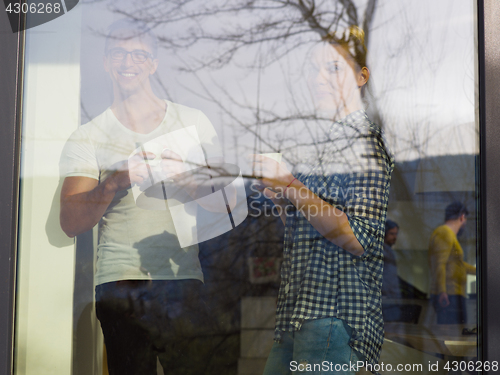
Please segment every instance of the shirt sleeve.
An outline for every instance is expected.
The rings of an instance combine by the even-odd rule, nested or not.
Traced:
[[[98,164],[94,147],[87,132],[84,127],[80,127],[70,136],[63,149],[60,161],[60,174],[62,178],[78,176],[93,178],[99,181],[99,171]]]
[[[371,254],[373,243],[383,230],[388,201],[390,176],[392,171],[392,161],[384,147],[383,142],[375,135],[370,135],[366,137],[367,145],[365,154],[361,156],[365,159],[364,165],[355,172],[350,173],[346,176],[343,189],[344,203],[344,211],[346,214],[351,228],[356,238],[362,246],[367,256]]]
[[[430,270],[432,278],[431,293],[435,294],[446,293],[446,265],[453,246],[453,239],[447,231],[437,229],[433,234],[430,241],[429,250],[429,258]]]
[[[207,161],[214,160],[218,160],[222,162],[223,155],[217,134],[212,124],[208,118],[203,112],[199,111],[199,114],[197,124],[197,131]]]

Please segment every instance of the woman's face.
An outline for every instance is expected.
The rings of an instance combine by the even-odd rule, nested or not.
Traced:
[[[350,113],[362,108],[360,88],[365,82],[362,77],[363,71],[356,67],[356,63],[354,61],[342,47],[332,45],[327,43],[323,43],[314,50],[313,55],[311,73],[309,80],[309,84],[316,110],[322,111],[343,117]]]

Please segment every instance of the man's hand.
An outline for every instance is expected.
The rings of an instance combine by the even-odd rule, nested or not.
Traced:
[[[135,155],[128,160],[120,163],[115,166],[115,171],[108,179],[107,184],[115,192],[127,189],[133,184],[141,185],[145,180],[149,178],[149,173],[147,163],[150,160],[155,159],[156,155],[150,152],[142,152]]]
[[[174,176],[181,174],[186,172],[186,168],[182,159],[178,154],[170,150],[166,149],[161,153],[161,161],[160,165],[161,165],[162,172],[165,178],[174,178]]]
[[[450,305],[449,298],[447,293],[444,292],[440,294],[438,298],[439,305],[442,307],[446,307]]]

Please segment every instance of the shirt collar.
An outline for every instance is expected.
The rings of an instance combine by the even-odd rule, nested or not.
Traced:
[[[346,125],[354,126],[357,125],[364,123],[368,120],[369,120],[367,115],[365,111],[363,109],[352,112],[342,119],[336,122]]]

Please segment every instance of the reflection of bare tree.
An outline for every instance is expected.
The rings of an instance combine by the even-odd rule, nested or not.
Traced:
[[[167,2],[159,0],[143,1],[132,9],[126,9],[117,3],[112,7],[116,13],[154,25],[158,29],[166,26],[170,32],[160,35],[160,42],[163,47],[174,51],[194,47],[202,43],[215,42],[217,46],[209,58],[203,56],[192,70],[197,70],[205,67],[218,68],[230,62],[235,55],[246,47],[257,46],[262,51],[266,51],[268,58],[267,63],[277,60],[302,44],[309,42],[312,38],[323,37],[330,32],[349,25],[358,25],[368,32],[376,8],[377,0],[368,0],[360,17],[358,7],[353,0],[328,1],[306,0],[273,0],[221,1],[182,0]]]
[[[297,78],[288,76],[285,67],[290,59],[297,58],[291,54],[299,49],[321,41],[327,34],[344,29],[351,25],[361,26],[365,31],[365,44],[369,43],[370,30],[378,0],[357,1],[353,0],[326,1],[322,0],[290,0],[217,1],[183,0],[172,1],[150,0],[142,2],[120,2],[111,0],[109,7],[115,14],[147,23],[157,34],[160,47],[172,53],[181,64],[179,69],[197,80],[197,88],[182,86],[185,90],[215,104],[219,109],[225,128],[237,139],[243,136],[245,140],[232,145],[236,161],[247,152],[258,153],[264,150],[284,153],[285,160],[293,166],[300,162],[303,150],[307,149],[319,158],[320,152],[315,145],[319,139],[323,139],[331,119],[323,117],[316,112],[306,94],[299,91],[292,81]],[[212,78],[208,72],[218,72],[223,67],[236,67],[245,70],[256,79],[249,93],[235,96],[234,89]],[[283,68],[283,89],[286,95],[277,106],[266,101],[265,88],[262,82],[266,69],[274,65]],[[157,87],[170,97],[167,85],[157,76]]]
[[[240,134],[248,137],[238,142],[236,155],[249,151],[256,153],[266,150],[284,153],[284,159],[293,166],[302,160],[303,150],[308,149],[319,159],[324,149],[320,141],[324,139],[332,119],[318,114],[312,107],[305,104],[301,93],[297,92],[291,77],[284,81],[287,98],[286,104],[278,108],[264,100],[262,90],[264,71],[272,65],[284,66],[296,50],[322,40],[328,33],[343,29],[351,24],[361,26],[365,31],[365,43],[369,43],[370,28],[378,0],[367,0],[360,9],[357,5],[360,1],[348,0],[331,1],[317,0],[260,0],[224,1],[178,0],[172,1],[146,0],[132,7],[115,1],[112,6],[115,13],[145,22],[156,30],[161,47],[176,55],[183,63],[180,69],[195,78],[201,90],[194,90],[186,85],[185,89],[215,104],[237,139]],[[250,217],[233,231],[200,245],[200,258],[205,272],[210,304],[220,323],[216,342],[221,353],[230,352],[226,365],[234,366],[234,360],[238,355],[238,324],[237,307],[242,296],[276,294],[277,284],[253,285],[249,283],[246,262],[247,257],[279,257],[281,253],[282,225],[279,218],[269,213],[271,206],[264,208],[265,200],[261,199],[255,207],[259,207],[260,217]],[[225,84],[207,78],[206,71],[216,72],[232,65],[247,71],[256,77],[256,95],[250,99],[244,95],[237,97]],[[157,77],[159,86],[169,98],[167,86]],[[187,51],[192,51],[190,60],[186,59]],[[252,198],[249,203],[259,201]]]
[[[259,152],[264,150],[284,153],[285,160],[293,165],[300,162],[303,148],[313,149],[318,158],[321,154],[321,142],[330,119],[323,117],[308,105],[292,83],[293,77],[283,81],[288,94],[286,106],[276,107],[264,100],[263,89],[266,69],[273,66],[285,66],[294,52],[314,41],[319,41],[328,33],[354,24],[362,27],[366,31],[365,42],[369,46],[373,19],[377,6],[377,0],[356,1],[350,0],[327,1],[313,0],[252,0],[236,2],[187,0],[168,2],[147,1],[131,12],[116,4],[115,11],[123,16],[141,20],[155,27],[160,39],[160,45],[183,60],[181,70],[197,80],[199,90],[194,90],[186,85],[185,89],[202,98],[215,104],[237,139],[239,135],[246,135],[251,141],[238,140],[234,154],[240,155],[247,151]],[[241,296],[248,295],[250,288],[244,269],[244,256],[279,256],[279,240],[272,236],[277,223],[262,217],[258,220],[248,220],[242,226],[216,242],[204,244],[215,248],[206,258],[213,282],[211,291],[219,315],[228,321]],[[374,120],[380,124],[394,122],[392,107],[395,103],[383,97],[389,93],[404,89],[409,101],[418,103],[419,90],[408,90],[422,75],[437,72],[443,58],[444,50],[437,54],[430,54],[426,48],[436,36],[429,31],[415,30],[406,13],[402,10],[398,43],[390,46],[384,59],[386,65],[381,69],[389,79],[380,83],[375,99],[384,116]],[[439,108],[426,108],[424,115],[420,106],[409,106],[403,118],[397,119],[398,126],[390,136],[404,156],[413,155],[422,158],[428,157],[428,146],[438,130],[434,116]],[[253,74],[256,93],[238,96],[224,83],[211,78],[207,72],[218,72],[234,65]],[[413,186],[409,185],[405,191],[404,201],[412,201]],[[413,38],[417,34],[427,33],[428,40],[419,45],[424,38]],[[424,60],[423,64],[411,64],[417,58]],[[411,76],[412,80],[401,80],[403,74]],[[393,178],[394,185],[405,185]],[[194,51],[188,60],[186,51]],[[425,227],[425,219],[417,227]],[[430,87],[428,92],[434,92],[436,87]],[[225,252],[220,252],[222,244]]]
[[[235,159],[246,153],[258,153],[264,150],[283,153],[286,161],[293,166],[303,160],[305,152],[316,158],[321,157],[321,150],[316,143],[324,139],[331,119],[316,112],[306,94],[298,89],[294,81],[298,78],[287,75],[286,66],[297,50],[321,41],[327,34],[345,29],[349,25],[360,25],[365,31],[365,44],[369,43],[370,28],[377,5],[377,0],[365,0],[360,8],[355,0],[329,1],[305,0],[284,1],[280,0],[227,2],[217,1],[209,3],[195,0],[170,2],[152,0],[131,9],[115,2],[112,9],[120,15],[143,21],[154,27],[162,47],[175,54],[182,62],[181,71],[191,73],[198,83],[196,91],[187,85],[183,88],[217,106],[229,131],[235,134],[235,138],[243,136],[248,142],[238,142],[238,148],[234,149]],[[255,78],[251,94],[235,95],[231,88],[206,74],[211,71],[217,71],[230,66],[245,70]],[[279,106],[267,101],[263,81],[266,70],[273,65],[283,68],[283,90],[287,91]],[[160,81],[159,86],[167,92],[165,86]]]
[[[256,0],[224,1],[178,0],[172,1],[150,0],[138,3],[133,7],[117,2],[112,3],[113,11],[122,16],[142,21],[153,27],[159,39],[160,47],[167,50],[183,63],[179,69],[197,81],[197,91],[187,84],[183,88],[201,98],[215,104],[236,138],[245,137],[237,145],[236,155],[244,155],[246,150],[257,154],[263,150],[283,153],[286,161],[293,166],[303,160],[303,151],[308,150],[318,159],[325,150],[320,141],[325,139],[331,120],[315,111],[292,82],[297,77],[284,77],[284,89],[288,97],[281,106],[276,107],[265,99],[264,82],[266,70],[272,66],[285,67],[296,51],[321,41],[329,33],[344,29],[351,25],[359,25],[365,32],[365,44],[369,43],[370,30],[378,0],[365,0],[362,7],[358,7],[359,1],[351,0],[328,1],[320,0]],[[235,308],[244,295],[271,295],[276,293],[276,285],[250,285],[245,261],[249,257],[279,257],[281,252],[282,225],[278,217],[271,215],[268,209],[262,208],[260,217],[250,217],[236,229],[214,240],[200,245],[200,258],[203,264],[211,301],[221,324],[221,348],[231,351],[238,326],[234,321]],[[207,72],[217,72],[236,66],[254,76],[255,93],[237,96],[222,82],[210,78]],[[167,87],[158,76],[158,86],[168,96]],[[266,203],[262,198],[258,208]]]

